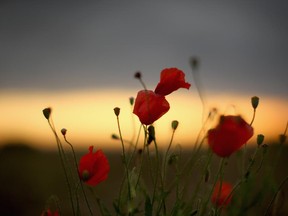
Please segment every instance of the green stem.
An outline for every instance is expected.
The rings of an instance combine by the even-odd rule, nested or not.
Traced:
[[[163,170],[162,176],[165,183],[166,176],[167,160],[168,154],[172,144],[175,132],[175,128],[172,132],[172,135],[167,149],[164,157],[163,165],[163,169],[162,172]]]
[[[119,117],[117,115],[117,124],[120,138],[122,147],[123,162],[125,167],[125,171],[127,180],[128,194],[128,198],[129,202],[130,202],[132,198],[131,197],[131,193],[130,180],[128,166],[126,158],[125,148],[123,139],[120,125]]]
[[[140,166],[138,175],[136,185],[135,187],[136,189],[139,183],[143,167],[144,154],[147,140],[147,134],[144,127],[143,126],[144,131],[144,138],[143,149],[141,155],[140,162]],[[140,135],[140,131],[142,127],[142,125],[143,127],[142,123],[139,131],[139,133]],[[139,134],[138,136],[139,138]]]
[[[166,214],[166,205],[165,198],[163,196],[165,192],[164,190],[164,186],[162,172],[160,170],[160,160],[158,146],[156,140],[154,139],[155,150],[156,154],[156,169],[155,173],[156,177],[154,188],[154,197],[155,195],[155,194],[158,182],[158,175],[160,175],[160,179],[161,195],[161,199],[159,207],[158,205],[158,210],[157,212],[159,213],[163,204],[163,212],[165,216]]]
[[[208,168],[208,166],[209,166],[212,159],[213,153],[211,150],[210,153],[209,153],[207,161],[204,167],[204,169],[201,177],[197,184],[195,191],[193,192],[193,196],[190,203],[191,205],[192,206],[194,202],[196,197],[197,197],[198,193],[199,190],[201,185],[204,181],[203,180],[205,177],[206,172]]]
[[[250,121],[250,125],[251,127],[255,119],[256,113],[256,109],[253,109],[253,116],[251,122]]]
[[[64,171],[65,179],[68,186],[69,195],[70,199],[70,202],[72,207],[73,215],[76,215],[74,203],[73,199],[72,188],[69,179],[67,170],[65,166],[65,153],[61,142],[58,136],[54,126],[53,121],[51,123],[50,119],[48,119],[48,123],[55,137],[57,143],[58,151],[60,158],[61,164]]]
[[[82,192],[83,192],[84,198],[90,213],[90,215],[94,215],[93,214],[92,210],[88,201],[88,199],[85,192],[82,182],[79,175],[78,176],[78,177],[80,184]],[[67,140],[65,135],[63,135],[64,137],[64,139],[66,142],[71,148],[73,155],[74,162],[76,170],[77,172],[78,170],[78,165],[77,161],[76,156],[73,145]]]
[[[269,215],[270,208],[271,208],[273,204],[275,199],[276,199],[277,195],[280,191],[284,185],[288,180],[288,176],[285,177],[285,178],[280,184],[276,192],[272,198],[265,212],[264,216]]]
[[[203,216],[205,214],[206,210],[206,208],[213,192],[216,184],[219,178],[219,175],[221,175],[222,177],[223,173],[223,168],[225,163],[225,159],[227,158],[221,158],[219,169],[216,175],[213,185],[212,189],[210,191],[208,196],[207,197],[206,201],[205,201],[201,211],[200,216]]]
[[[103,205],[100,198],[95,194],[91,187],[89,187],[89,189],[91,193],[94,197],[98,206],[100,212],[102,216],[107,216],[107,214],[110,216],[110,214],[107,210]]]

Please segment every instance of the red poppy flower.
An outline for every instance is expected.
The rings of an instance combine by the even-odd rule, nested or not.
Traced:
[[[245,144],[253,135],[253,128],[248,124],[239,116],[221,116],[219,124],[215,128],[208,131],[208,143],[214,153],[221,157],[228,157],[234,152],[241,148],[241,146]]]
[[[231,184],[227,182],[222,182],[222,184],[219,183],[221,182],[217,182],[214,188],[211,198],[211,202],[218,207],[223,206],[227,206],[230,202],[232,198],[232,196],[229,196],[232,191],[232,187],[233,188]],[[221,185],[221,189],[220,187]]]
[[[58,210],[54,211],[54,213],[52,213],[50,209],[46,209],[48,210],[43,211],[41,215],[42,216],[59,216],[59,214]]]
[[[162,69],[160,77],[160,81],[156,87],[155,89],[155,93],[158,94],[165,96],[180,88],[184,88],[188,89],[190,88],[190,84],[186,82],[185,81],[185,76],[184,72],[176,68],[167,68],[163,70]]]
[[[165,114],[170,108],[170,106],[168,102],[165,98],[165,97],[154,93],[153,91],[149,90],[143,90],[138,92],[135,102],[133,113],[137,115],[138,116],[141,123],[146,125],[150,125],[151,124]]]
[[[87,184],[93,186],[94,186],[107,179],[110,168],[109,163],[106,157],[102,151],[103,150],[97,150],[94,154],[93,151],[93,146],[90,146],[89,149],[89,153],[88,153],[81,158],[78,166],[78,172],[81,180],[82,180]]]

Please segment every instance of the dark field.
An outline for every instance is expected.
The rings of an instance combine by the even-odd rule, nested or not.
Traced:
[[[71,215],[68,191],[61,165],[57,152],[46,152],[33,149],[24,145],[13,145],[9,144],[1,148],[0,153],[0,216],[6,216],[14,215],[23,216],[27,216],[40,215],[45,206],[46,202],[51,195],[57,195],[63,215]],[[287,146],[280,146],[275,144],[268,147],[268,151],[261,169],[258,174],[254,176],[249,185],[247,183],[247,198],[239,204],[236,193],[231,203],[241,207],[230,211],[229,215],[262,215],[267,208],[268,204],[281,182],[285,179],[288,174],[288,150]],[[105,152],[110,163],[111,169],[108,180],[101,183],[93,189],[95,194],[102,198],[103,203],[110,209],[112,209],[112,202],[117,197],[123,174],[123,167],[121,163],[120,152]],[[229,160],[225,168],[225,174],[224,179],[234,184],[241,175],[239,168],[242,164],[239,164],[240,153],[235,153]],[[288,215],[288,183],[285,183],[277,197],[277,201],[273,208],[277,215]],[[213,156],[212,162],[210,168],[211,172],[209,181],[202,186],[211,184],[219,163],[219,157]],[[191,175],[191,191],[193,191],[193,187],[199,178],[199,171],[202,166],[200,161],[195,167]],[[87,190],[91,206],[95,215],[99,215],[95,199],[89,195],[91,191]],[[253,167],[259,167],[262,155],[260,151]],[[174,177],[174,169],[168,166],[168,179]],[[192,155],[191,151],[186,150],[183,154],[183,161]],[[83,215],[87,215],[87,208],[82,200],[82,205]],[[255,149],[247,149],[247,158],[252,155]],[[77,152],[78,160],[83,153]],[[200,153],[204,155],[208,153],[204,151]],[[147,185],[149,185],[149,177],[147,177]],[[173,196],[170,200],[173,204]],[[139,213],[139,215],[144,215],[144,213]],[[265,187],[265,192],[262,188]]]

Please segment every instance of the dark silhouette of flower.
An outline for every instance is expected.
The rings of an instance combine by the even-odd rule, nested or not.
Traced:
[[[142,124],[149,125],[151,124],[165,114],[170,108],[170,106],[168,102],[165,98],[165,97],[154,93],[153,91],[149,90],[142,90],[138,92],[135,102],[133,112],[135,114],[139,117],[139,119]]]
[[[233,116],[221,116],[218,124],[216,128],[208,130],[208,143],[214,153],[221,157],[228,157],[234,152],[241,148],[241,146],[245,144],[253,135],[253,128],[244,120],[243,120],[241,116]]]
[[[155,93],[161,95],[165,96],[180,88],[184,88],[188,89],[190,88],[190,84],[186,82],[185,81],[185,76],[184,72],[176,68],[167,68],[163,70],[162,69],[160,77],[160,81],[156,87],[155,89]]]
[[[59,216],[60,215],[58,211],[59,210],[57,210],[52,213],[50,209],[46,209],[48,210],[43,211],[41,215],[42,216]]]
[[[230,202],[232,198],[231,193],[233,188],[231,184],[227,182],[221,182],[223,183],[217,182],[215,186],[211,197],[211,201],[215,206],[219,207],[223,206],[227,206]]]
[[[102,150],[97,150],[94,154],[93,151],[93,146],[90,146],[89,149],[89,153],[88,153],[81,157],[78,167],[78,172],[81,180],[85,182],[87,184],[93,186],[95,186],[101,182],[107,179],[109,171],[110,171],[110,166],[108,161]]]

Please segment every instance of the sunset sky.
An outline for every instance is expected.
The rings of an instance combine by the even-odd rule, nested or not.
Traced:
[[[175,143],[191,144],[201,127],[202,107],[189,64],[189,57],[196,56],[200,59],[199,74],[207,109],[216,107],[220,114],[241,114],[249,123],[253,112],[250,103],[250,98],[255,95],[260,96],[260,104],[254,125],[255,133],[264,133],[270,139],[275,138],[284,131],[288,118],[288,63],[287,59],[288,47],[288,3],[281,1],[194,1],[92,1],[84,3],[69,1],[1,1],[0,7],[0,144],[12,140],[22,140],[38,147],[55,147],[52,133],[42,114],[42,109],[48,106],[53,108],[53,118],[57,129],[67,128],[70,141],[81,148],[89,144],[113,146],[120,144],[110,138],[112,133],[117,133],[117,126],[113,108],[117,106],[121,107],[121,120],[124,135],[129,139],[133,136],[134,126],[138,132],[139,124],[137,117],[132,115],[128,98],[135,95],[142,88],[139,82],[133,78],[135,71],[141,71],[147,87],[153,90],[158,82],[161,70],[168,67],[177,67],[185,72],[187,81],[192,84],[189,91],[182,89],[167,97],[172,109],[155,124],[162,145],[168,142],[171,134],[170,123],[176,118],[180,123],[175,139]]]

